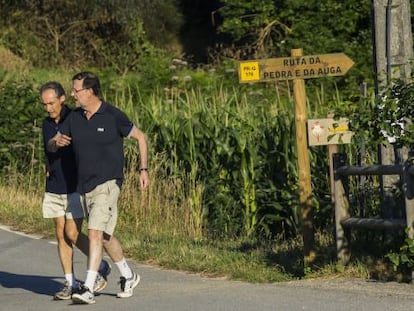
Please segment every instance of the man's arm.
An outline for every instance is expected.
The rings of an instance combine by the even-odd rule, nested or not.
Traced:
[[[145,188],[149,185],[148,162],[148,152],[147,143],[145,135],[141,130],[134,126],[129,136],[130,137],[134,139],[138,142],[138,145],[140,157],[140,171],[139,169],[140,175],[140,186],[143,190]]]

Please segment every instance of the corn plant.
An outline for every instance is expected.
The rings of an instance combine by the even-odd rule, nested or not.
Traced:
[[[155,152],[166,152],[170,159],[170,166],[167,172],[170,176],[180,177],[187,175],[193,181],[189,183],[187,193],[195,204],[193,215],[198,215],[203,218],[195,219],[205,230],[207,234],[232,236],[242,234],[249,236],[261,231],[270,234],[282,222],[286,231],[295,231],[297,220],[296,196],[294,186],[295,162],[292,126],[292,121],[275,107],[276,103],[270,103],[259,93],[247,94],[236,89],[217,88],[204,93],[194,89],[178,91],[163,98],[160,94],[150,99],[151,106],[146,109],[147,122],[150,126],[153,147]],[[276,162],[283,166],[268,165],[269,153],[277,156]],[[248,101],[253,98],[261,100],[257,105],[251,105]],[[277,207],[268,213],[266,206]],[[196,185],[203,188],[203,193],[195,189]],[[274,150],[269,148],[279,149],[281,146],[289,150]],[[273,179],[274,175],[278,175],[280,181]],[[271,142],[276,138],[282,143]],[[287,174],[290,182],[285,184]],[[267,169],[280,172],[268,172]],[[275,200],[269,199],[270,194]],[[272,125],[272,130],[267,129]]]

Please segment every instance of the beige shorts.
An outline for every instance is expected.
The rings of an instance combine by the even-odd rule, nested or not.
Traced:
[[[70,194],[57,194],[46,192],[44,196],[42,207],[43,213],[43,218],[55,218],[64,216],[69,219],[73,219],[84,218],[85,216],[84,210],[81,201],[80,194],[75,192]]]
[[[88,213],[88,229],[92,229],[102,231],[112,236],[117,222],[117,203],[120,192],[120,189],[115,180],[110,180],[98,186],[93,190],[84,195],[86,205]]]

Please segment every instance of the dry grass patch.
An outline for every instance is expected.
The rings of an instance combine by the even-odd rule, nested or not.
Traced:
[[[42,198],[42,194],[35,191],[30,191],[14,186],[0,185],[0,222],[8,225],[17,230],[27,233],[35,233],[47,236],[53,236],[53,222],[43,219],[41,207]]]
[[[6,48],[1,46],[0,47],[0,69],[3,69],[7,71],[16,71],[21,72],[28,71],[31,67],[31,66],[27,61],[22,59],[16,55]]]

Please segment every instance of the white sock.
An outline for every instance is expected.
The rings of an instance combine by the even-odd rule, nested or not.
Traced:
[[[73,287],[75,278],[73,274],[72,273],[70,274],[65,274],[65,280],[68,282],[69,286]]]
[[[121,275],[127,279],[131,278],[133,274],[131,269],[127,263],[124,257],[121,261],[115,263],[119,270]]]
[[[85,285],[92,293],[94,289],[94,287],[95,282],[98,272],[96,271],[88,270],[85,282],[84,286]]]

